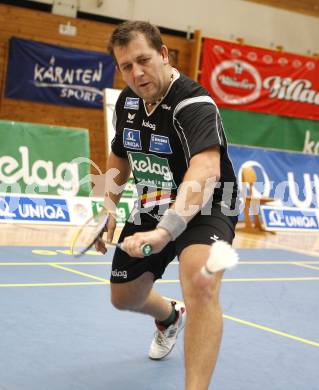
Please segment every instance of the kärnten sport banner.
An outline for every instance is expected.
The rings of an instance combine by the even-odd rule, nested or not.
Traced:
[[[5,97],[64,105],[94,108],[103,108],[103,89],[112,86],[115,72],[115,64],[112,56],[106,53],[59,46],[40,42],[12,37],[10,41],[5,91]]]
[[[208,38],[204,38],[200,83],[209,91],[219,107],[258,112],[286,116],[319,120],[319,60],[315,58],[239,44]]]

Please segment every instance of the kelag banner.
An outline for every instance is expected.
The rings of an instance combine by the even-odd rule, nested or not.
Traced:
[[[252,166],[256,172],[257,176],[257,182],[255,186],[257,196],[259,194],[280,200],[284,206],[291,207],[296,207],[301,209],[310,208],[319,208],[319,156],[314,156],[297,153],[282,151],[267,150],[259,148],[244,147],[231,145],[229,147],[230,156],[233,163],[236,175],[240,180],[243,167]]]
[[[89,180],[90,168],[88,130],[35,124],[19,122],[0,121],[0,192],[4,193],[47,194],[63,196],[89,195],[91,188]]]
[[[237,110],[222,108],[220,110],[226,133],[229,143],[270,148],[281,149],[303,152],[309,154],[314,154],[319,155],[319,121],[296,118]]]
[[[201,84],[210,92],[218,106],[237,109],[311,119],[319,119],[319,59],[297,55],[212,39],[206,38],[203,45],[203,56],[201,74]]]
[[[9,56],[5,92],[5,96],[11,98],[83,107],[102,108],[103,102],[103,88],[112,87],[115,69],[114,61],[110,55],[98,52],[58,46],[13,37],[10,41]]]

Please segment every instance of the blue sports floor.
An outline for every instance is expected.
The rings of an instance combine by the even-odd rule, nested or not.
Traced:
[[[0,247],[0,390],[183,390],[183,344],[182,335],[171,355],[166,360],[158,362],[149,360],[147,354],[154,330],[152,320],[148,317],[132,313],[116,311],[109,302],[109,282],[111,253],[105,256],[92,252],[76,261],[62,248]],[[242,249],[240,253],[241,262],[238,267],[225,273],[222,288],[222,304],[224,312],[224,336],[218,362],[210,389],[223,390],[319,390],[319,258],[282,250]],[[178,264],[174,261],[167,269],[164,280],[156,284],[157,291],[169,299],[182,300],[178,277]]]

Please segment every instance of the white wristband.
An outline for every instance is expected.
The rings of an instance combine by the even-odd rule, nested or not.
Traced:
[[[171,237],[171,241],[173,241],[186,229],[187,225],[187,223],[184,218],[173,209],[169,208],[164,212],[163,216],[157,226],[157,228],[162,228],[166,230],[170,235]]]

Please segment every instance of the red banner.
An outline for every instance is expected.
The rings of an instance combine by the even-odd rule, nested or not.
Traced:
[[[209,92],[218,105],[222,107],[289,116],[319,120],[319,60],[313,58],[233,43],[207,38],[204,40],[201,76],[201,83]]]

